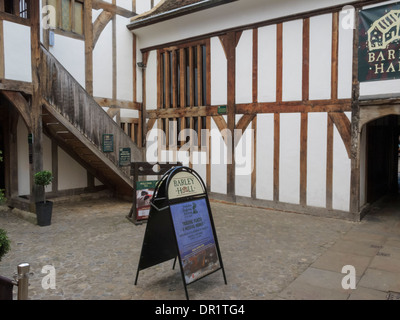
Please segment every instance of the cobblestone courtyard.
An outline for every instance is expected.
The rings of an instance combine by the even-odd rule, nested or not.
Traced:
[[[8,232],[12,249],[0,263],[0,275],[12,278],[18,264],[22,262],[30,263],[33,274],[30,280],[29,299],[85,299],[161,300],[186,299],[179,268],[172,270],[172,260],[140,272],[138,286],[134,285],[136,272],[146,225],[136,226],[125,218],[130,208],[130,203],[111,199],[100,199],[65,204],[55,203],[51,226],[39,227],[7,210],[0,212],[0,226]],[[395,248],[400,249],[399,215],[383,216],[386,227],[371,219],[355,222],[231,205],[215,202],[211,204],[228,283],[224,284],[222,272],[217,272],[189,286],[189,297],[194,300],[244,299],[257,300],[302,298],[296,295],[295,279],[303,277],[313,270],[317,270],[320,277],[325,277],[329,269],[320,264],[329,248],[333,248],[350,236],[352,232],[372,233],[377,236],[383,232]],[[56,289],[42,289],[41,281],[46,274],[41,272],[45,265],[54,265],[56,272]],[[334,270],[338,280],[333,285],[332,291],[327,290],[327,297],[347,299],[349,294],[336,296],[332,293],[342,293],[340,282],[344,275],[338,270]],[[305,298],[318,298],[318,292],[313,296],[307,291],[302,291]],[[369,258],[369,264],[379,248]]]

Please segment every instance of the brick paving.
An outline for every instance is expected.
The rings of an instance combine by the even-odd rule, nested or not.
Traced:
[[[376,206],[369,215],[360,222],[355,222],[211,202],[212,210],[228,283],[225,286],[221,270],[187,287],[191,300],[261,300],[284,299],[386,299],[388,291],[400,292],[400,206],[399,199]],[[30,263],[33,274],[30,280],[29,299],[37,300],[185,300],[185,294],[179,269],[172,270],[173,260],[158,265],[140,272],[137,287],[134,282],[146,225],[136,226],[125,218],[130,208],[130,203],[105,197],[97,200],[76,201],[72,203],[58,202],[54,203],[52,225],[39,228],[27,214],[23,219],[17,210],[2,209],[0,213],[0,227],[6,230],[11,241],[11,250],[0,263],[0,275],[12,278],[18,264],[24,262]],[[354,265],[357,273],[357,290],[342,290],[341,282],[345,274],[341,274],[341,267],[350,264]],[[45,265],[54,265],[56,272],[56,289],[42,289],[41,281],[46,274],[41,272]]]

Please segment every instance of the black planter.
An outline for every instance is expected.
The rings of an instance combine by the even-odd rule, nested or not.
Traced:
[[[51,224],[53,202],[49,201],[44,202],[38,202],[37,201],[36,206],[37,224],[40,226],[47,226]]]

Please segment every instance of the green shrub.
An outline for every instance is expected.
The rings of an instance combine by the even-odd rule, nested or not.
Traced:
[[[36,185],[44,187],[50,184],[52,184],[51,183],[53,179],[52,173],[49,171],[44,170],[44,171],[37,172],[34,176],[34,182]],[[44,193],[44,202],[46,202],[44,189],[43,189]]]
[[[0,262],[4,255],[10,251],[10,240],[8,239],[6,231],[2,229],[0,229]]]

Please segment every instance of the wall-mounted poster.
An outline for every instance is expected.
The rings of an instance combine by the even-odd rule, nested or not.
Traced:
[[[119,166],[127,166],[131,164],[131,149],[129,148],[120,148],[119,151]]]
[[[186,284],[188,284],[205,276],[217,270],[221,267],[219,260],[208,208],[205,197],[201,199],[175,204],[170,206],[174,226]]]
[[[103,134],[102,138],[103,140],[102,142],[103,152],[113,152],[114,150],[114,138],[113,134]]]
[[[143,220],[148,219],[149,214],[151,206],[150,202],[153,196],[154,191],[157,181],[138,181],[136,184],[136,220]]]

